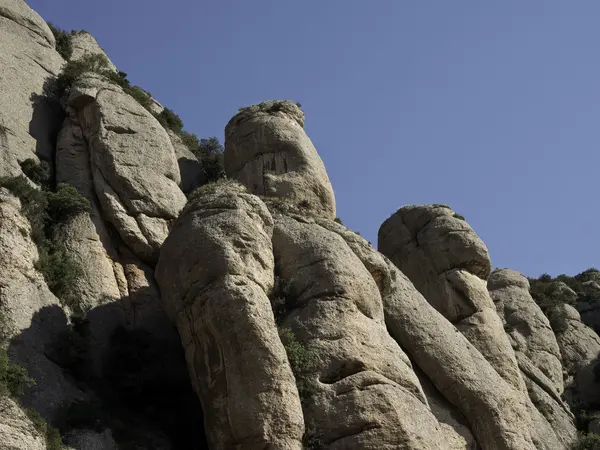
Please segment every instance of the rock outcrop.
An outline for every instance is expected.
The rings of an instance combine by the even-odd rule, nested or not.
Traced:
[[[254,448],[300,449],[304,426],[298,394],[284,348],[279,338],[267,295],[273,287],[273,254],[271,244],[273,220],[267,209],[257,197],[244,193],[239,187],[224,185],[205,195],[199,195],[187,206],[175,225],[163,248],[157,270],[165,307],[172,321],[177,325],[185,351],[191,378],[205,410],[205,422],[211,449]]]
[[[525,326],[531,326],[533,322],[522,324],[524,319],[514,312],[517,307],[533,309],[536,305],[528,294],[530,305],[520,305],[505,288],[508,281],[497,273],[490,283],[494,289],[501,289],[495,295],[504,298],[505,303],[495,306],[486,285],[491,265],[486,247],[465,220],[445,205],[403,207],[383,223],[379,233],[379,249],[393,261],[410,279],[431,304],[456,326],[493,368],[509,385],[517,399],[524,422],[531,431],[531,436],[536,448],[555,449],[568,447],[576,435],[572,415],[559,396],[562,392],[561,368],[556,344],[552,347],[553,334],[546,345],[555,357],[542,364],[541,359],[549,355],[536,356],[534,364],[528,359],[527,345],[531,345],[534,354],[536,342],[548,336],[530,336],[529,328],[527,334],[528,342],[517,333]],[[550,372],[550,380],[535,363]],[[460,409],[463,400],[454,403]],[[548,320],[542,314],[537,320]]]
[[[554,434],[560,441],[563,446],[568,446],[576,437],[573,415],[561,396],[564,390],[563,377],[563,369],[559,347],[553,331],[547,318],[531,296],[529,281],[522,275],[507,268],[494,270],[488,280],[488,287],[515,353],[532,402],[541,416],[532,411],[532,415],[537,427],[544,426],[543,420],[548,422],[554,432],[540,433],[540,437]]]
[[[19,164],[30,158],[40,158],[48,162],[53,161],[54,147],[53,137],[59,129],[61,120],[60,109],[53,108],[44,96],[44,86],[48,77],[58,75],[64,62],[54,49],[55,38],[44,20],[21,0],[1,0],[0,5],[0,176],[15,176],[21,173]]]
[[[573,306],[566,304],[561,304],[553,307],[549,313],[551,324],[556,333],[556,337],[560,350],[564,369],[567,375],[566,382],[566,396],[570,404],[579,409],[593,409],[600,410],[600,384],[597,380],[597,368],[600,356],[600,338],[593,330],[582,323],[579,313]]]
[[[598,431],[600,354],[600,272],[592,268],[574,277],[545,275],[534,281],[508,269],[493,270],[487,248],[467,222],[444,204],[400,208],[379,229],[379,251],[336,219],[336,201],[325,167],[304,129],[304,112],[291,101],[270,101],[240,109],[225,127],[225,154],[211,155],[212,147],[194,149],[195,136],[181,131],[180,118],[126,80],[90,33],[53,30],[21,0],[0,0],[0,187],[0,248],[0,449],[47,450],[53,447],[43,421],[58,429],[68,450],[111,450],[122,448],[241,450],[388,449],[425,450],[567,450],[576,438],[575,424],[589,432]],[[76,61],[100,64],[75,75]],[[220,170],[223,155],[227,178],[207,184]],[[49,164],[50,177],[44,177],[39,161]],[[59,197],[64,183],[71,197]],[[57,211],[72,211],[60,220]],[[35,384],[28,386],[24,368]]]
[[[312,143],[304,131],[304,113],[291,101],[271,101],[243,108],[228,123],[225,130],[225,170],[229,176],[238,180],[253,194],[284,198],[309,210],[318,211],[335,218],[335,200],[332,188],[323,164]]]
[[[168,233],[168,222],[176,218],[186,201],[185,196],[178,186],[181,180],[174,149],[167,133],[154,117],[136,101],[117,86],[108,82],[96,75],[88,75],[78,79],[69,96],[68,103],[73,110],[71,116],[77,119],[88,147],[93,182],[104,216],[115,228],[125,243],[142,259],[149,262],[155,262],[161,245]]]

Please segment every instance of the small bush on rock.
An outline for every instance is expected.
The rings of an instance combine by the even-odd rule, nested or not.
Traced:
[[[108,75],[110,72],[110,64],[106,56],[99,54],[90,54],[85,56],[78,60],[70,61],[66,64],[61,72],[54,81],[54,85],[49,89],[54,96],[60,99],[67,92],[78,77],[87,72],[90,72],[106,76],[110,79]]]
[[[43,275],[50,291],[59,298],[63,304],[67,305],[77,314],[81,313],[79,306],[79,297],[75,296],[72,291],[75,284],[81,277],[83,273],[82,269],[79,263],[74,259],[63,249],[54,243],[46,247],[42,247],[39,251],[39,258],[34,267]]]
[[[33,409],[28,408],[24,410],[38,432],[45,437],[46,445],[46,450],[60,450],[64,449],[64,445],[62,439],[58,430],[50,425]]]
[[[44,160],[39,163],[33,159],[29,158],[21,163],[20,165],[23,172],[31,181],[39,185],[46,186],[50,179],[50,169],[49,165]]]
[[[50,220],[54,223],[63,223],[80,214],[89,212],[90,208],[90,204],[88,200],[80,194],[74,186],[62,183],[57,186],[56,192],[48,192],[48,205]]]
[[[0,396],[9,396],[15,398],[17,398],[23,394],[24,390],[34,384],[33,380],[29,377],[26,369],[20,365],[12,363],[9,359],[5,348],[0,349]]]
[[[465,219],[466,221],[465,217],[457,213],[455,213],[454,212],[453,217],[464,221]]]
[[[287,357],[293,372],[296,379],[296,383],[301,401],[305,400],[314,394],[314,388],[308,377],[311,371],[313,371],[316,364],[316,359],[313,353],[304,345],[298,341],[292,330],[288,327],[283,327],[279,329],[279,335],[286,351]]]
[[[31,232],[34,242],[39,245],[42,245],[45,239],[45,225],[48,219],[47,208],[48,204],[46,195],[43,191],[32,186],[24,175],[12,178],[6,177],[0,179],[0,186],[6,188],[19,198],[21,202],[23,215],[27,218],[30,223],[32,231]]]
[[[56,43],[55,48],[58,53],[66,60],[69,61],[72,55],[73,49],[71,38],[72,32],[70,33],[55,26],[50,22],[47,23],[55,38]]]
[[[172,130],[176,133],[180,133],[183,127],[183,123],[180,117],[173,111],[165,107],[162,112],[156,116],[158,120],[164,128]]]
[[[26,388],[34,384],[33,380],[29,377],[26,369],[19,365],[11,362],[8,357],[7,350],[9,341],[13,334],[13,330],[10,322],[8,318],[4,313],[0,311],[0,397],[5,396],[9,396],[15,399],[22,395]]]
[[[89,211],[90,205],[88,200],[80,194],[75,187],[65,184],[60,184],[55,192],[44,189],[35,189],[24,175],[18,177],[0,179],[0,185],[8,189],[21,200],[22,212],[30,223],[32,231],[32,238],[38,248],[39,258],[35,265],[36,269],[43,275],[50,290],[66,305],[72,308],[76,312],[80,312],[78,308],[79,299],[72,293],[75,283],[83,273],[80,264],[66,252],[64,243],[59,236],[59,232],[61,226],[77,215]],[[38,169],[30,169],[37,173]]]

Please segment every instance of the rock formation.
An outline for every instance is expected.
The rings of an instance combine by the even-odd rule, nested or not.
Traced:
[[[160,450],[241,449],[567,450],[577,437],[575,425],[588,432],[599,431],[600,391],[598,384],[600,272],[591,269],[573,278],[534,281],[508,269],[493,270],[486,246],[465,220],[444,204],[404,207],[384,222],[379,233],[379,251],[336,219],[336,201],[325,167],[304,129],[304,112],[291,101],[269,101],[240,109],[225,127],[224,179],[211,182],[221,157],[183,129],[179,118],[138,87],[131,85],[90,34],[52,29],[21,0],[0,0],[0,448],[23,450],[148,448]]]
[[[492,365],[495,373],[489,380],[499,376],[506,381],[516,397],[521,411],[521,421],[525,420],[536,448],[566,448],[576,436],[572,415],[559,396],[563,392],[562,377],[557,345],[551,332],[545,334],[538,324],[535,335],[530,329],[535,325],[535,316],[549,328],[547,320],[526,291],[513,293],[509,288],[518,286],[515,275],[507,272],[496,272],[490,280],[490,289],[497,306],[487,290],[486,281],[490,274],[491,264],[486,247],[465,220],[445,205],[403,207],[383,223],[379,232],[379,249],[393,261],[411,280],[428,301],[454,325]],[[538,352],[542,344],[549,353],[534,356],[534,361],[529,360],[529,356]],[[524,326],[527,330],[525,337],[519,334]],[[454,403],[459,410],[467,405]],[[519,312],[522,307],[526,312]]]

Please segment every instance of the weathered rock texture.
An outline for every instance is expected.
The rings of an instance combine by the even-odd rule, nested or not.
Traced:
[[[154,100],[148,111],[120,87],[99,74],[82,73],[61,99],[52,99],[51,81],[66,63],[55,50],[55,38],[45,22],[21,0],[0,0],[0,176],[20,176],[25,159],[44,160],[51,165],[51,183],[68,183],[90,202],[90,213],[80,214],[55,230],[57,241],[83,271],[69,294],[80,301],[68,306],[51,292],[36,264],[40,256],[22,202],[0,187],[0,311],[12,334],[7,350],[10,361],[23,365],[36,382],[19,400],[0,398],[0,449],[46,450],[46,442],[23,411],[27,406],[64,431],[65,443],[75,450],[137,448],[200,450],[206,448],[202,420],[211,450],[389,449],[424,450],[566,450],[575,436],[573,411],[600,410],[597,376],[600,339],[588,325],[599,329],[600,271],[585,271],[574,291],[564,283],[555,283],[544,294],[550,303],[540,307],[533,301],[527,279],[511,270],[492,270],[488,250],[469,225],[448,207],[439,205],[402,208],[381,226],[378,252],[358,235],[335,221],[335,197],[323,163],[304,130],[304,113],[291,101],[271,101],[241,109],[225,127],[225,169],[229,180],[207,186],[203,167],[177,134],[165,130],[155,117],[164,107]],[[72,60],[105,52],[90,34],[71,33]]]
[[[562,390],[562,376],[557,345],[546,319],[538,308],[538,321],[545,321],[547,334],[533,335],[530,329],[536,319],[522,316],[537,307],[526,290],[530,304],[520,304],[514,293],[505,289],[508,281],[498,273],[492,281],[493,288],[501,290],[495,294],[506,302],[495,306],[486,287],[491,265],[486,247],[467,223],[444,204],[402,208],[383,223],[379,233],[379,248],[414,282],[416,287],[434,307],[453,323],[510,387],[522,414],[521,419],[531,431],[531,439],[537,448],[567,448],[576,435],[571,413],[560,397]],[[527,356],[536,353],[542,345],[553,354],[534,355],[534,363]],[[526,309],[525,313],[518,311],[517,306]],[[539,343],[548,337],[550,342]],[[541,371],[542,366],[550,375]]]
[[[566,304],[561,304],[552,308],[549,314],[552,326],[556,333],[556,337],[562,356],[563,366],[567,375],[565,383],[567,388],[566,392],[569,403],[575,407],[587,410],[591,408],[600,410],[600,383],[596,382],[597,377],[596,373],[600,355],[600,338],[593,330],[582,323],[579,313],[573,306]]]
[[[550,425],[554,432],[539,434],[547,437],[553,433],[563,446],[568,446],[576,437],[573,415],[561,395],[564,391],[563,378],[563,369],[559,347],[556,338],[548,320],[529,293],[530,287],[528,280],[522,275],[514,271],[506,269],[494,270],[488,280],[488,288],[501,318],[514,350],[531,399],[537,410]],[[536,411],[531,411],[537,427],[543,425],[543,420],[536,420]]]
[[[160,246],[168,234],[169,223],[177,217],[186,200],[182,190],[195,187],[199,163],[185,153],[186,180],[181,180],[177,155],[168,134],[153,116],[117,86],[96,75],[87,73],[76,82],[61,107],[50,87],[52,78],[58,74],[65,62],[54,49],[56,39],[44,21],[21,0],[0,0],[0,177],[20,175],[22,161],[43,159],[52,166],[52,182],[72,184],[91,203],[91,213],[77,216],[56,230],[64,251],[77,261],[83,272],[70,293],[79,303],[70,309],[50,291],[42,275],[35,269],[39,254],[19,200],[4,189],[0,189],[0,310],[14,334],[7,349],[11,361],[23,365],[37,384],[27,390],[19,402],[38,411],[49,423],[69,429],[73,405],[93,401],[114,402],[129,377],[135,389],[128,389],[117,414],[112,409],[108,419],[80,419],[75,429],[68,431],[69,445],[76,449],[112,449],[111,426],[122,427],[123,408],[127,408],[128,433],[115,433],[117,445],[133,445],[123,440],[154,434],[163,436],[159,447],[142,440],[136,443],[166,450],[192,433],[183,429],[187,410],[196,410],[194,402],[179,399],[189,381],[182,361],[178,336],[162,309],[153,269]],[[1,448],[45,449],[44,439],[36,433],[15,404],[3,399],[0,421]],[[71,34],[72,61],[91,54],[105,54],[93,37],[83,31]],[[179,410],[161,400],[154,384],[161,384]],[[148,403],[162,401],[149,409],[145,404],[132,406],[126,403],[136,396]],[[158,409],[170,417],[162,424],[151,424]],[[75,313],[83,325],[75,327],[70,315]],[[107,392],[107,380],[116,380],[113,392]],[[187,448],[202,448],[202,438]],[[135,358],[135,362],[124,367],[125,358]],[[106,411],[89,408],[95,414],[106,415]],[[181,421],[180,429],[173,428],[173,420]],[[143,364],[155,364],[152,374]],[[154,109],[158,112],[163,108],[155,101]],[[6,440],[5,433],[18,441]],[[144,395],[159,397],[145,400]]]
[[[243,193],[239,187],[225,185],[204,196],[198,196],[183,212],[163,248],[157,270],[165,307],[172,321],[177,325],[186,354],[190,375],[205,410],[205,423],[212,449],[256,449],[261,448],[300,449],[304,426],[298,394],[284,348],[279,338],[267,294],[273,287],[273,255],[271,244],[273,221],[267,209],[257,197]]]
[[[254,194],[285,198],[310,210],[318,211],[335,218],[335,202],[333,190],[323,164],[312,143],[304,131],[304,113],[291,101],[270,101],[244,108],[230,120],[225,129],[225,169],[229,177],[237,179]]]
[[[518,390],[525,389],[519,373],[515,356],[484,282],[490,274],[491,263],[485,246],[466,221],[456,217],[454,212],[445,205],[404,207],[383,223],[380,229],[378,246],[381,252],[392,260],[409,278],[428,301],[462,332],[486,358],[506,381]]]
[[[0,397],[0,450],[46,450],[45,438],[36,430],[33,424],[27,416],[13,400]]]
[[[49,76],[57,75],[64,62],[54,49],[55,39],[44,20],[21,0],[1,0],[0,5],[0,176],[15,175],[21,174],[19,164],[29,158],[41,158],[47,161],[52,161],[54,148],[53,137],[57,131],[61,120],[60,113],[47,102],[43,95],[45,82]]]
[[[68,102],[73,109],[72,117],[77,119],[88,146],[93,184],[105,217],[115,228],[125,243],[142,259],[149,262],[156,261],[160,246],[168,234],[168,223],[178,215],[186,200],[178,185],[181,181],[174,149],[166,132],[154,117],[136,101],[117,86],[109,83],[96,75],[88,75],[79,79],[71,91]]]
[[[82,397],[81,393],[71,381],[67,375],[46,356],[46,345],[65,329],[67,324],[67,314],[57,298],[49,291],[42,277],[33,266],[38,259],[38,251],[30,236],[31,230],[28,220],[20,213],[20,202],[0,187],[0,287],[0,311],[8,318],[13,332],[16,336],[11,342],[8,352],[12,359],[27,368],[30,375],[37,383],[27,391],[24,402],[27,406],[32,407],[48,420],[54,421],[64,405]]]

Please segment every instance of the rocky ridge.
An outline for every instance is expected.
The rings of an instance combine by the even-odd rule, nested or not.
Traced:
[[[0,0],[0,295],[0,449],[253,449],[565,450],[595,441],[600,407],[598,383],[600,272],[591,269],[575,277],[529,279],[509,269],[493,269],[486,246],[463,218],[446,205],[408,206],[396,211],[379,229],[378,251],[336,218],[335,196],[324,165],[304,129],[304,112],[291,101],[270,101],[240,109],[225,127],[224,153],[215,139],[200,139],[184,130],[180,119],[117,70],[93,37],[84,31],[67,33],[50,26],[21,0]]]

